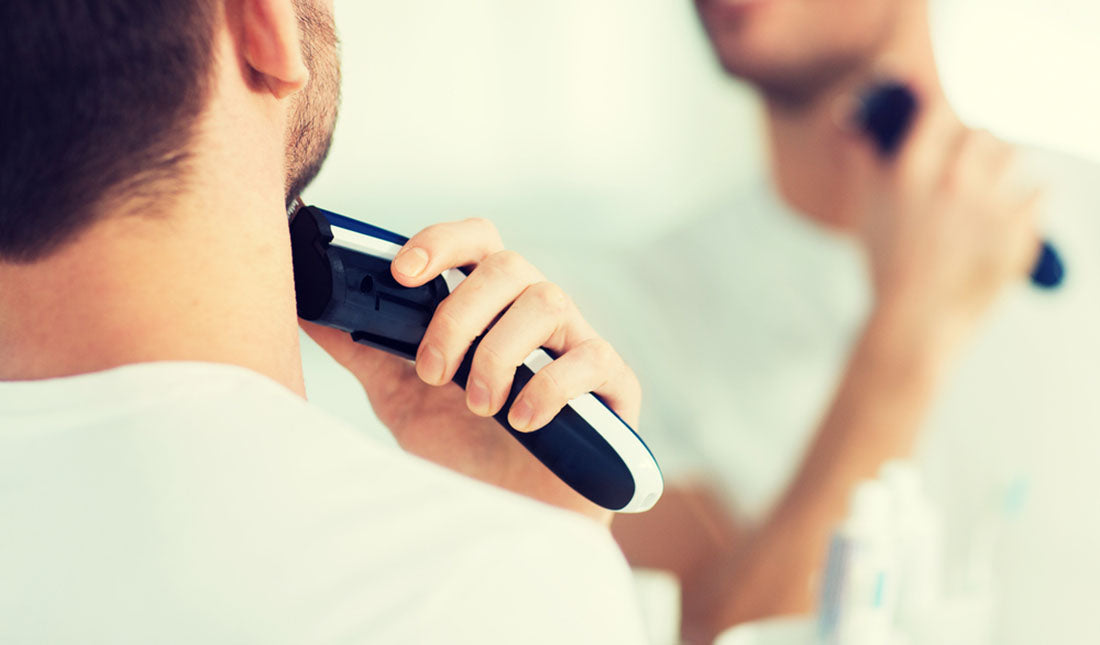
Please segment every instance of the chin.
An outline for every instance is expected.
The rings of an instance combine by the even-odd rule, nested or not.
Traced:
[[[782,72],[796,62],[799,47],[792,47],[792,43],[801,40],[784,33],[790,25],[784,20],[769,19],[766,10],[767,6],[746,5],[725,3],[720,0],[695,0],[707,36],[714,51],[722,65],[729,73],[750,81]]]
[[[869,66],[886,40],[897,17],[896,10],[879,1],[872,4],[860,0],[800,2],[793,0],[758,0],[754,2],[734,0],[695,0],[700,17],[715,54],[728,73],[753,85],[769,96],[795,99],[815,96],[823,89],[852,73]]]
[[[721,65],[728,74],[753,86],[769,98],[785,103],[799,104],[811,101],[837,83],[869,67],[874,59],[874,48],[825,48],[815,49],[804,41],[795,46],[790,44],[798,40],[790,40],[785,43],[766,37],[757,38],[750,34],[711,34],[711,43]]]
[[[779,91],[785,94],[796,92],[803,86],[814,84],[814,78],[817,74],[814,59],[800,60],[793,49],[779,46],[775,41],[753,39],[750,34],[730,33],[726,31],[720,34],[710,34],[711,45],[718,61],[727,74],[750,84],[767,94]]]

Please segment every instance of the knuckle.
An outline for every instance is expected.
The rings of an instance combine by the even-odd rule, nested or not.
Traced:
[[[434,224],[425,228],[415,235],[414,238],[419,245],[426,246],[433,246],[440,241],[449,237],[449,230],[451,225],[447,223]]]
[[[471,369],[484,377],[492,384],[499,383],[509,372],[514,370],[516,366],[509,366],[508,362],[494,344],[487,340],[480,344],[474,357]]]
[[[570,398],[567,391],[555,370],[547,368],[538,372],[529,383],[528,387],[531,391],[530,393],[539,404],[546,406],[562,404]]]
[[[517,252],[512,250],[503,250],[492,254],[485,263],[495,271],[505,275],[514,275],[520,272],[526,268],[527,263],[523,256]]]
[[[604,367],[614,366],[622,362],[615,350],[609,342],[601,338],[594,338],[583,342],[582,345],[587,353],[595,364]]]
[[[527,291],[539,304],[541,308],[553,314],[560,314],[566,311],[570,303],[570,300],[563,290],[556,284],[548,282],[540,282],[529,287]]]
[[[436,310],[426,334],[435,344],[445,347],[450,347],[461,333],[463,326],[460,319],[456,314],[454,305],[445,300]]]
[[[640,400],[642,388],[640,381],[636,374],[622,358],[610,343],[602,339],[593,339],[583,344],[588,350],[593,361],[603,372],[606,376],[595,390],[609,385],[624,396],[636,401]]]
[[[471,217],[463,220],[463,223],[482,229],[486,231],[491,231],[495,232],[496,228],[492,221],[483,217]]]
[[[497,227],[491,220],[483,217],[474,217],[465,219],[462,223],[471,227],[477,230],[488,239],[500,245],[501,236]]]

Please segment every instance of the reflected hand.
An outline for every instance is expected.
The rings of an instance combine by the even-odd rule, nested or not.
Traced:
[[[844,148],[850,170],[846,192],[869,259],[875,298],[875,316],[885,317],[927,340],[952,348],[966,338],[1006,284],[1028,275],[1040,251],[1035,219],[1040,195],[1038,190],[1021,191],[1012,174],[1014,150],[985,132],[971,130],[956,121],[946,104],[930,104],[920,116],[899,155],[884,161],[869,142],[854,134]]]

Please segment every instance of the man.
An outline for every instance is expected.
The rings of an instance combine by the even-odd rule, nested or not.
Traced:
[[[424,284],[449,266],[477,266],[432,320],[415,367],[355,344],[343,334],[307,325],[307,330],[355,375],[404,448],[449,466],[451,471],[369,442],[304,402],[285,208],[322,165],[335,119],[339,79],[331,1],[318,0],[112,0],[9,0],[0,7],[0,141],[0,573],[0,643],[288,643],[637,642],[642,639],[624,562],[604,526],[609,518],[556,480],[493,422],[519,362],[538,345],[561,356],[528,384],[510,412],[515,427],[537,432],[571,397],[593,389],[627,420],[636,422],[639,394],[635,377],[554,285],[502,244],[490,225],[477,220],[434,226],[413,237],[393,263],[394,277],[405,285]],[[466,393],[449,382],[471,341],[495,320],[476,356]],[[452,469],[574,511],[557,510],[453,473]]]
[[[714,216],[694,220],[627,264],[629,271],[609,289],[616,316],[633,320],[635,342],[619,340],[650,392],[649,438],[675,484],[652,514],[616,520],[616,534],[633,564],[674,569],[684,585],[685,631],[696,643],[739,621],[812,610],[829,534],[845,515],[848,495],[858,481],[873,476],[884,461],[913,454],[921,427],[930,426],[918,452],[937,502],[946,511],[953,592],[981,595],[996,580],[997,643],[1033,642],[1064,633],[1081,643],[1088,585],[1099,574],[1087,545],[1096,539],[1097,518],[1080,516],[1091,504],[1081,491],[1097,446],[1090,436],[1100,419],[1091,389],[1100,381],[1098,282],[1097,168],[1047,155],[1027,154],[1019,164],[1048,187],[1041,226],[1065,255],[1070,277],[1059,291],[1042,294],[1022,280],[1036,256],[1035,196],[1015,190],[1006,146],[960,125],[942,95],[932,53],[925,0],[696,0],[696,5],[716,55],[727,72],[754,85],[764,102],[772,175]],[[879,160],[849,125],[855,96],[884,75],[913,86],[922,103],[921,120],[894,162]],[[1047,603],[1033,596],[1043,584],[1075,589]]]

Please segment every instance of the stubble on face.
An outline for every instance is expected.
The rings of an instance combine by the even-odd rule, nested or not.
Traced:
[[[296,0],[295,4],[299,20],[302,52],[310,77],[306,87],[295,95],[286,133],[286,200],[288,208],[319,173],[331,145],[339,108],[341,78],[338,41],[333,13],[314,0]]]

